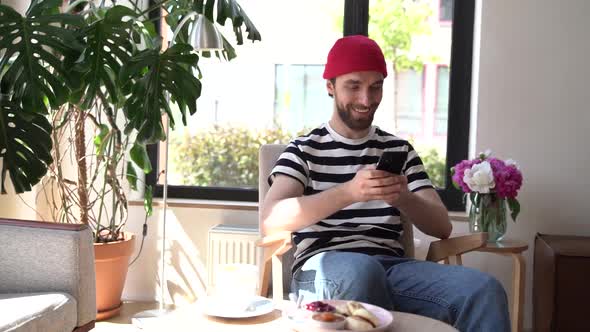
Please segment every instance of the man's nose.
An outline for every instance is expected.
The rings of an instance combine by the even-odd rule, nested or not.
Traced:
[[[370,96],[368,92],[363,92],[359,94],[357,102],[361,105],[367,107],[369,107],[370,103]]]

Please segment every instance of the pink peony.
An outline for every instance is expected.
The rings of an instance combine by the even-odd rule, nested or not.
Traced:
[[[463,160],[454,167],[454,172],[451,179],[460,187],[463,192],[468,193],[472,192],[468,185],[463,180],[466,169],[471,169],[473,165],[478,164],[485,160],[489,162],[493,171],[495,186],[494,191],[500,198],[515,198],[522,184],[523,178],[522,174],[514,162],[508,164],[500,159],[493,157],[485,157],[469,160]]]
[[[516,162],[510,159],[504,161],[500,159],[490,156],[491,152],[487,152],[479,155],[476,159],[470,160],[464,160],[457,164],[453,169],[452,180],[466,195],[473,192],[463,179],[467,170],[473,172],[473,166],[480,163],[485,160],[490,164],[491,172],[493,176],[493,187],[487,186],[478,187],[474,186],[478,193],[495,195],[499,198],[508,200],[508,206],[511,211],[512,218],[515,220],[520,211],[520,205],[516,198],[517,194],[521,187],[523,182],[523,176],[519,167]],[[489,178],[489,168],[487,174]]]
[[[504,169],[497,173],[497,178],[495,173],[496,185],[496,191],[499,197],[504,198],[515,198],[522,184],[523,178],[521,173],[516,167],[512,166],[506,166]]]

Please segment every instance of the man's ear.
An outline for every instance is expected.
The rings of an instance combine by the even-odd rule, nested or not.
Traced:
[[[326,80],[326,86],[328,93],[329,96],[332,97],[334,96],[335,84],[334,85],[335,81],[334,79],[328,79],[330,80]]]

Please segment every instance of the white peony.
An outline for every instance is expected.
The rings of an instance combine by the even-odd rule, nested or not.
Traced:
[[[463,180],[468,186],[472,191],[482,193],[490,193],[490,190],[494,188],[495,184],[494,180],[493,173],[490,163],[487,161],[482,161],[481,163],[473,165],[470,169],[465,169]]]
[[[515,166],[516,168],[516,169],[520,170],[520,166],[515,160],[511,159],[507,159],[505,162],[505,165],[510,166]]]

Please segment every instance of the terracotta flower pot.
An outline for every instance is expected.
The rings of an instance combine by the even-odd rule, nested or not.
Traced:
[[[124,233],[124,240],[115,242],[94,244],[95,256],[96,285],[97,316],[96,320],[104,320],[119,314],[122,305],[121,298],[128,268],[129,259],[134,250],[134,246],[135,236],[130,233]]]

